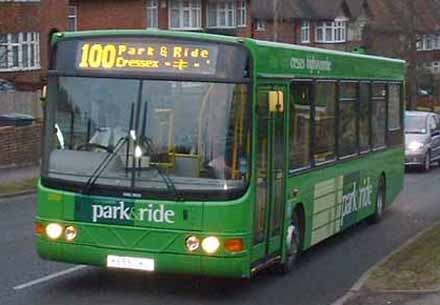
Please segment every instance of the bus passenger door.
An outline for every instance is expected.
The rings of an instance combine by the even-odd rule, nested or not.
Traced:
[[[256,116],[257,120],[256,143],[256,171],[255,175],[256,191],[256,197],[254,219],[254,242],[253,261],[268,259],[279,254],[281,247],[282,221],[284,212],[285,200],[286,160],[285,129],[285,109],[287,97],[286,87],[282,86],[271,86],[258,89]],[[275,106],[270,104],[270,100],[278,99],[281,103]]]

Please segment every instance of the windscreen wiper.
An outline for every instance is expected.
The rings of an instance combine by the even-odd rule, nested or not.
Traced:
[[[117,154],[119,151],[128,140],[130,136],[125,136],[127,137],[122,138],[121,137],[115,146],[115,148],[112,153],[109,153],[99,164],[95,169],[91,176],[89,178],[81,192],[83,194],[88,194],[89,192],[95,184],[97,180],[101,175],[102,173],[111,162]]]
[[[183,200],[183,199],[176,187],[175,184],[168,174],[164,172],[160,166],[155,164],[150,163],[149,166],[150,166],[156,170],[166,185],[167,189],[171,190],[174,195],[176,201],[177,200]],[[155,154],[151,143],[151,139],[144,135],[141,137],[142,141],[142,142],[146,144],[148,149],[151,153],[151,154]]]
[[[126,142],[128,148],[128,144],[130,133],[133,127],[134,113],[134,102],[131,105],[131,115],[129,123],[129,133],[124,137],[119,139],[112,152],[105,157],[99,164],[95,169],[91,176],[89,178],[81,192],[81,193],[86,194],[90,191],[95,184],[97,180],[108,165],[114,158]],[[128,154],[127,157],[128,159]]]

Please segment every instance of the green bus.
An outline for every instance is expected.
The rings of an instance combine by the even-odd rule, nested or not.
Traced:
[[[37,249],[40,256],[49,260],[152,272],[247,278],[266,268],[275,267],[282,272],[289,272],[301,252],[364,219],[377,223],[402,189],[404,175],[403,123],[405,61],[234,37],[196,33],[150,30],[114,30],[67,33],[56,33],[53,37],[48,82],[43,156],[36,221]]]

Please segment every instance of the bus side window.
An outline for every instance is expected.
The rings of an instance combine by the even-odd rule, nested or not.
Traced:
[[[313,150],[315,164],[319,164],[334,160],[336,156],[336,82],[328,81],[321,81],[316,84],[316,94],[314,108],[315,117],[314,118],[314,124],[315,128],[314,133],[314,152]]]
[[[302,168],[306,168],[310,166],[311,130],[311,104],[313,88],[313,82],[292,82],[291,86],[289,134],[290,141],[289,148],[289,169],[294,170]]]
[[[361,153],[365,153],[370,151],[370,143],[371,125],[370,112],[371,114],[370,91],[371,86],[369,82],[361,82],[359,88],[359,144],[359,148]]]
[[[386,131],[386,94],[387,96],[386,85],[383,83],[374,83],[372,93],[373,91],[372,102],[372,133],[373,149],[376,149],[385,147]]]
[[[402,92],[401,85],[396,83],[390,83],[388,86],[388,117],[387,140],[387,144],[391,146],[403,144],[403,132],[401,124],[402,108]]]
[[[357,122],[356,120],[358,111],[357,110],[357,82],[340,82],[339,107],[339,136],[338,140],[339,154],[340,157],[350,156],[356,154],[358,149],[357,144]]]

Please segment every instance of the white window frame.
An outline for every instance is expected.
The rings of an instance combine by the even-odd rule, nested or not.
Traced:
[[[210,0],[207,4],[206,9],[206,14],[207,28],[235,28],[237,20],[236,13],[237,9],[235,0],[215,1]],[[210,18],[210,13],[213,9],[215,16],[215,21],[212,25]]]
[[[440,61],[435,61],[431,63],[431,72],[434,73],[440,73]]]
[[[78,6],[76,5],[69,5],[68,10],[68,20],[73,19],[74,21],[74,28],[72,29],[69,28],[69,31],[77,31],[78,27]],[[67,24],[70,25],[70,24],[71,23]]]
[[[422,38],[417,43],[417,48],[419,51],[423,51],[440,50],[440,34],[426,34],[422,36]]]
[[[236,20],[237,27],[246,27],[247,25],[247,0],[239,0],[237,4],[237,22]]]
[[[317,22],[315,30],[315,41],[319,43],[342,43],[346,42],[347,23],[346,20],[341,19],[337,19],[334,21],[323,21]]]
[[[37,70],[41,69],[40,62],[40,34],[37,32],[21,32],[15,33],[2,34],[6,36],[6,42],[0,43],[2,47],[6,47],[6,67],[0,67],[0,72],[22,71],[26,71]],[[27,55],[26,64],[24,61],[23,50],[27,48]],[[12,41],[13,35],[17,35],[18,40],[15,42]],[[17,57],[17,65],[14,65],[14,53]],[[32,58],[34,59],[32,62]]]
[[[8,34],[9,39],[8,42],[9,43],[8,50],[8,55],[9,67],[12,69],[17,70],[19,69],[22,62],[21,57],[22,59],[22,49],[20,46],[20,42],[22,38],[22,33],[11,33],[13,34]],[[17,37],[17,40],[13,39],[13,37]],[[16,65],[14,59],[16,56]]]
[[[1,37],[6,39],[4,40],[6,41],[0,41],[0,50],[2,50],[2,52],[0,54],[0,61],[1,65],[0,66],[0,70],[9,68],[8,67],[8,61],[9,63],[8,54],[9,54],[8,49],[8,34],[0,34]]]
[[[169,7],[169,29],[178,30],[201,30],[201,0],[186,0],[188,3],[188,7],[183,7],[183,0],[170,0],[168,7]],[[173,26],[171,21],[172,21],[172,10],[178,10],[178,26]],[[185,13],[188,13],[188,26],[184,26],[184,17]],[[195,26],[191,25],[195,22]]]
[[[255,30],[258,31],[264,31],[266,30],[266,26],[264,21],[260,19],[256,19],[255,26]]]
[[[0,0],[0,2],[39,2],[42,0]]]
[[[146,3],[146,27],[149,28],[158,28],[159,16],[159,0],[147,0]]]
[[[301,24],[300,39],[301,43],[310,43],[310,21],[306,20],[303,20]]]

